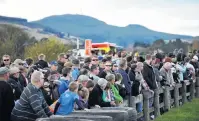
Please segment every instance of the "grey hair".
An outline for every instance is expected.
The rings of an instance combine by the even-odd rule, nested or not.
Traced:
[[[115,75],[113,74],[109,74],[106,76],[106,80],[109,82],[112,82],[110,81],[115,80]]]
[[[35,83],[40,82],[40,81],[44,76],[42,72],[38,71],[35,70],[32,74],[31,77],[31,83]]]
[[[125,67],[127,63],[126,59],[121,59],[119,63],[119,67],[122,68],[124,68]]]

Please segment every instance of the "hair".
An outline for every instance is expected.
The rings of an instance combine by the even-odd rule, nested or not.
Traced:
[[[113,74],[109,74],[106,76],[106,80],[109,82],[112,82],[110,81],[115,80],[115,75]]]
[[[90,69],[91,73],[92,72],[98,68],[98,66],[94,65],[92,65]]]
[[[127,61],[128,63],[132,61],[133,60],[132,56],[128,56],[127,59]]]
[[[84,63],[91,63],[91,58],[90,57],[86,57],[84,61]]]
[[[45,60],[46,56],[44,54],[40,54],[38,57],[39,60]]]
[[[69,89],[72,93],[73,92],[78,89],[78,84],[75,82],[71,82],[69,85]]]
[[[78,95],[82,97],[82,99],[88,100],[89,95],[89,91],[86,87],[82,87],[81,90],[78,91]]]
[[[88,69],[83,68],[81,69],[80,70],[79,76],[80,75],[88,75],[89,73]]]
[[[126,59],[121,59],[119,63],[119,67],[122,68],[124,68],[125,67],[127,63]]]
[[[86,85],[86,88],[93,88],[95,85],[93,81],[91,80],[89,80]]]
[[[65,53],[60,53],[58,56],[58,60],[59,60],[65,56]]]
[[[32,73],[31,78],[31,83],[36,83],[40,81],[44,76],[45,75],[41,72],[36,70]]]
[[[111,84],[112,83],[108,82],[105,88],[105,90],[107,90],[111,89]]]
[[[115,82],[119,81],[123,79],[122,75],[120,73],[116,73],[115,76]]]
[[[107,62],[107,59],[103,58],[105,59],[102,59],[102,62],[105,63]]]
[[[97,55],[93,55],[92,58],[98,58],[98,56]]]
[[[2,58],[7,57],[5,58],[10,58],[10,55],[5,54],[5,56],[4,54]]]
[[[28,58],[24,60],[26,61],[26,62],[29,66],[33,64],[33,59],[32,58]]]
[[[67,75],[71,72],[71,68],[67,68],[65,66],[62,70],[62,74],[64,77],[69,76]]]
[[[152,58],[153,57],[149,54],[146,55],[146,60],[151,60]]]

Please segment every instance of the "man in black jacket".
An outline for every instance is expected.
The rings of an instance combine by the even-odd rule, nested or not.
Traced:
[[[64,65],[67,59],[66,60],[66,55],[63,53],[62,53],[58,55],[58,67],[57,71],[61,74],[62,72],[63,67],[64,69]]]
[[[8,121],[12,120],[10,118],[11,112],[14,106],[14,96],[12,90],[10,86],[6,81],[7,81],[9,76],[8,72],[9,72],[8,68],[4,67],[1,67],[0,70],[0,121]]]
[[[43,70],[43,68],[47,68],[48,66],[48,64],[45,60],[46,56],[44,54],[40,54],[38,57],[38,61],[39,60],[36,64],[35,62],[35,65],[40,66]]]
[[[11,67],[10,70],[10,75],[8,81],[8,82],[10,85],[13,91],[15,99],[15,101],[19,99],[21,95],[22,91],[23,93],[23,88],[24,88],[20,83],[19,79],[19,75],[20,71],[18,67]]]
[[[155,75],[153,69],[151,65],[152,59],[151,55],[146,55],[146,61],[144,62],[143,77],[145,81],[146,81],[148,85],[151,90],[155,90],[157,87],[156,80],[155,79]]]

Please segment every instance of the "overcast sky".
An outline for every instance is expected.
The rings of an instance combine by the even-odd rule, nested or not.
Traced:
[[[0,0],[0,15],[26,18],[30,21],[41,19],[48,16],[54,15],[69,14],[67,13],[74,14],[81,14],[91,16],[101,20],[108,24],[120,26],[126,26],[129,24],[138,24],[143,25],[151,29],[164,32],[179,34],[185,34],[194,36],[199,35],[199,0]]]

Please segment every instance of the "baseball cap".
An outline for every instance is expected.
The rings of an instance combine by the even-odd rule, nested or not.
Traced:
[[[53,61],[49,64],[52,65],[58,65],[57,61]]]

